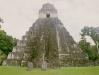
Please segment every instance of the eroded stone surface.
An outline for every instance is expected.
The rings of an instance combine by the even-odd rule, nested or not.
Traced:
[[[23,36],[23,39],[19,41],[18,41],[17,45],[13,50],[8,56],[7,60],[7,64],[12,64],[23,65],[23,66],[27,64],[29,62],[27,61],[32,61],[34,67],[42,67],[42,62],[46,61],[48,67],[52,67],[67,66],[83,66],[86,62],[85,54],[83,52],[78,46],[75,42],[72,37],[58,18],[57,13],[57,11],[53,5],[49,4],[45,4],[39,12],[40,18],[38,18],[34,24],[30,27],[29,31],[27,31],[25,36]]]

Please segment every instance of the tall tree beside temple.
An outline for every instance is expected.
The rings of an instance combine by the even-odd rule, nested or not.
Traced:
[[[16,43],[14,38],[11,36],[7,35],[5,31],[4,30],[0,30],[0,50],[2,50],[4,54],[8,55],[8,53],[12,51],[12,49],[15,44]]]
[[[88,55],[89,60],[96,61],[98,58],[98,52],[97,41],[99,44],[99,39],[96,29],[92,27],[86,27],[88,26],[84,27],[81,31],[81,40],[79,41],[79,45],[82,50]],[[95,45],[90,45],[90,43],[86,41],[85,35],[86,36],[92,37],[90,38],[94,41]]]
[[[6,59],[6,57],[9,53],[10,52],[12,51],[13,46],[17,45],[16,44],[16,39],[11,36],[7,35],[5,31],[4,30],[0,30],[0,64],[5,57]],[[1,18],[0,21],[1,22],[3,23],[3,20]]]
[[[93,28],[95,27],[89,27],[85,26],[81,31],[81,36],[85,37],[86,36],[92,37],[91,38],[94,42],[97,48],[98,55],[99,53],[99,27]]]

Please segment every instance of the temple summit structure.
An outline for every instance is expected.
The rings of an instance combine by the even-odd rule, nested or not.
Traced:
[[[81,66],[85,65],[87,59],[83,51],[81,50],[73,39],[72,37],[66,29],[63,24],[58,17],[58,13],[54,6],[52,4],[48,3],[47,3],[42,6],[42,7],[39,11],[39,18],[36,20],[35,24],[34,22],[33,24],[22,38],[22,40],[18,40],[17,42],[17,46],[13,48],[12,52],[10,52],[8,56],[6,61],[6,65],[13,65],[26,66],[28,62],[32,62],[34,67],[41,67],[43,62],[46,61],[48,67],[68,66]]]

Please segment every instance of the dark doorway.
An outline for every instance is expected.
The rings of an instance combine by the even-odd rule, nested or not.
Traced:
[[[46,17],[49,18],[50,18],[50,14],[47,14]]]

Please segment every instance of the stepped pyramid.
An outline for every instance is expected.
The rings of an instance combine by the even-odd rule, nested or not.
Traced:
[[[49,67],[53,67],[54,66],[56,67],[60,65],[63,66],[79,66],[84,65],[86,60],[85,55],[81,49],[78,46],[75,42],[72,37],[66,29],[62,23],[59,19],[58,16],[57,11],[53,5],[48,3],[47,3],[42,6],[42,7],[39,11],[39,18],[35,21],[37,22],[33,23],[32,27],[29,28],[29,32],[28,30],[25,35],[24,35],[22,40],[20,40],[17,42],[17,46],[12,49],[14,50],[10,53],[9,54],[7,59],[6,62],[7,65],[26,65],[28,62],[29,61],[33,62],[34,67],[41,67],[42,62],[45,61],[47,62]]]

